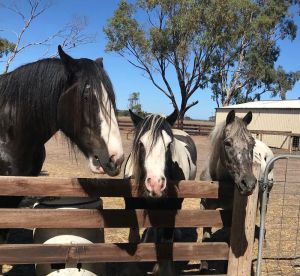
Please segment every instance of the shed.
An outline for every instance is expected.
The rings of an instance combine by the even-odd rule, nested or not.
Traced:
[[[216,124],[217,124],[225,120],[228,112],[233,109],[236,111],[237,116],[242,117],[249,111],[252,111],[253,115],[253,119],[248,128],[252,131],[253,135],[265,142],[268,146],[278,148],[289,149],[289,142],[293,148],[297,148],[299,151],[300,121],[300,100],[275,100],[271,101],[259,101],[240,104],[217,108],[216,111]]]

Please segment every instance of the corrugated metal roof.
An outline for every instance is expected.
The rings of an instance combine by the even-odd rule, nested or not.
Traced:
[[[240,104],[223,107],[217,108],[220,109],[235,109],[239,108],[243,109],[258,108],[273,108],[278,109],[276,108],[287,109],[300,109],[300,100],[276,100],[274,101],[259,101],[251,102]]]

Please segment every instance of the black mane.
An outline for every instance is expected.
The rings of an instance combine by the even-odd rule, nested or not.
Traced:
[[[56,104],[59,97],[59,93],[63,91],[67,84],[67,77],[64,71],[63,65],[59,59],[46,59],[29,64],[24,65],[11,72],[4,75],[0,76],[0,108],[2,109],[6,108],[8,110],[10,117],[17,129],[24,129],[20,124],[21,124],[25,127],[32,122],[38,122],[41,124],[47,124],[56,120],[57,119],[52,117],[56,115]]]
[[[155,143],[156,143],[158,138],[162,135],[162,131],[164,130],[171,138],[173,141],[174,136],[170,125],[165,118],[159,115],[157,115],[151,114],[146,117],[137,127],[135,132],[136,134],[134,138],[133,147],[132,152],[138,152],[139,150],[139,141],[144,134],[151,129],[152,133],[152,142],[151,149]]]
[[[57,104],[62,93],[72,86],[81,91],[83,91],[86,84],[88,83],[99,92],[98,97],[102,97],[102,90],[101,83],[104,85],[114,109],[116,110],[115,97],[112,84],[101,63],[84,58],[76,60],[77,66],[76,70],[80,70],[82,79],[79,83],[67,73],[61,60],[54,58],[50,59],[45,59],[24,65],[9,73],[0,76],[0,110],[4,111],[16,130],[20,130],[20,133],[24,132],[24,128],[30,127],[36,130],[43,129],[53,130],[56,126],[57,122]],[[82,99],[78,99],[76,102],[80,103]],[[100,101],[100,104],[106,104]]]

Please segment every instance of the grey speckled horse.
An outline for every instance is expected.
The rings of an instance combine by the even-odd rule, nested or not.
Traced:
[[[257,182],[252,170],[253,161],[259,163],[261,168],[261,177],[267,163],[274,156],[269,147],[262,142],[253,138],[247,127],[250,123],[252,119],[252,112],[249,112],[242,118],[237,117],[232,109],[227,116],[226,121],[216,126],[210,135],[211,141],[211,149],[207,164],[201,173],[200,180],[209,180],[220,181],[220,185],[224,185],[222,190],[228,190],[233,191],[233,187],[231,183],[235,184],[242,195],[250,195],[253,191]],[[232,208],[232,196],[225,196],[220,199],[201,199],[201,207],[205,209],[215,209],[219,208],[228,209]],[[203,228],[203,240],[211,240],[211,228]],[[273,171],[271,170],[269,174],[269,180],[273,181]]]

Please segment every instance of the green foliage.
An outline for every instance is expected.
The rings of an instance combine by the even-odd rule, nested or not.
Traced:
[[[142,116],[146,114],[143,110],[142,112],[142,107],[140,103],[140,93],[138,92],[134,92],[132,93],[131,93],[128,100],[129,102],[129,109],[130,109],[135,113]]]
[[[15,44],[10,42],[6,39],[0,38],[0,58],[2,58],[5,54],[5,56],[9,54],[9,52],[12,52],[15,46]]]
[[[133,65],[141,70],[152,82],[157,89],[168,97],[175,108],[180,111],[180,118],[183,118],[186,111],[198,102],[189,103],[191,97],[196,91],[210,87],[213,99],[220,105],[259,99],[262,94],[268,93],[272,96],[280,95],[283,99],[287,91],[291,89],[300,76],[297,72],[286,73],[282,67],[275,68],[275,63],[280,55],[278,40],[289,39],[293,40],[296,36],[297,28],[289,11],[291,5],[300,3],[294,0],[270,0],[266,1],[256,0],[212,0],[208,1],[190,0],[138,0],[132,4],[122,0],[104,30],[108,39],[106,50],[116,52],[125,58]],[[170,74],[176,74],[178,84],[170,83]],[[176,95],[180,94],[180,101]]]
[[[293,16],[288,12],[292,1],[281,1],[277,0],[269,1],[256,1],[244,0],[240,1],[232,0],[227,0],[222,7],[222,12],[218,13],[217,17],[222,18],[222,25],[227,27],[226,32],[227,38],[219,40],[216,50],[216,54],[214,57],[213,73],[210,80],[213,93],[213,99],[217,101],[218,105],[225,105],[250,101],[259,100],[264,93],[268,93],[273,97],[279,95],[283,100],[286,96],[286,92],[291,89],[299,78],[299,72],[292,72],[288,73],[280,66],[276,68],[275,64],[280,54],[280,50],[278,46],[278,40],[287,39],[293,40],[296,36],[297,27],[293,21]]]

